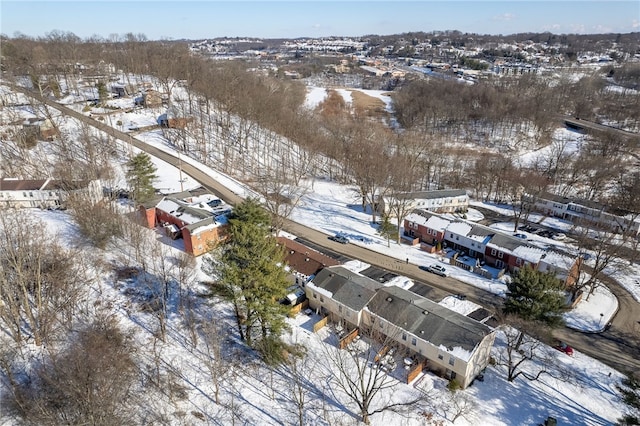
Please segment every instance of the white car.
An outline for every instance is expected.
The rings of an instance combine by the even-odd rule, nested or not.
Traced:
[[[446,270],[447,269],[442,266],[437,264],[433,264],[427,267],[428,271],[433,273],[444,277],[448,276],[448,274]]]
[[[551,238],[555,240],[556,240],[560,241],[565,239],[566,237],[567,236],[563,233],[554,233]]]

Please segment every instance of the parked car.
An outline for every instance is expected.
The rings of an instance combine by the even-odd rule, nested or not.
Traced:
[[[561,241],[565,239],[566,237],[567,236],[563,233],[555,233],[553,234],[552,234],[551,238],[555,240]]]
[[[554,348],[570,356],[573,356],[574,354],[573,348],[565,343],[560,341],[555,346],[554,344]]]
[[[331,240],[342,244],[346,244],[349,242],[347,238],[341,235],[335,235],[328,238]]]
[[[517,233],[513,234],[513,236],[521,239],[527,239],[527,236],[524,234],[520,233]]]
[[[587,260],[589,260],[593,258],[593,257],[590,253],[584,252],[580,252],[579,255],[582,259]]]
[[[427,267],[426,270],[430,272],[444,277],[448,276],[448,274],[446,270],[447,269],[442,266],[437,264],[432,264]]]

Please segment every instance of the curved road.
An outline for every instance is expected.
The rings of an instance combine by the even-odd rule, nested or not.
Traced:
[[[555,336],[567,342],[580,351],[620,371],[640,371],[640,348],[638,339],[640,328],[640,306],[627,292],[612,279],[608,284],[620,303],[619,311],[613,320],[610,330],[595,334],[584,333],[566,328],[554,332]],[[386,256],[363,247],[351,244],[344,245],[328,240],[327,235],[301,224],[286,220],[284,226],[285,230],[314,243],[350,257],[360,259],[370,264],[408,277],[454,294],[463,293],[472,301],[486,307],[490,306],[494,309],[499,309],[502,305],[503,299],[493,294],[451,278],[442,278],[421,270],[415,265],[406,263]],[[127,134],[23,88],[6,83],[15,89],[110,135],[177,167],[180,161],[177,157],[156,148],[134,138]],[[182,162],[182,170],[210,191],[232,205],[242,202],[242,198],[222,185],[206,174],[188,163]]]

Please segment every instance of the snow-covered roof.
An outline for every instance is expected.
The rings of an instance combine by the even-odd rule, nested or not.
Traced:
[[[372,315],[382,318],[422,340],[426,341],[459,359],[466,361],[470,359],[476,347],[491,331],[490,327],[412,292],[396,286],[380,288],[367,306]]]
[[[227,216],[231,211],[231,207],[221,202],[218,198],[209,194],[203,196],[195,197],[189,201],[170,197],[165,197],[156,205],[156,209],[164,212],[182,221],[189,230],[193,233],[220,226],[227,223]]]
[[[471,225],[464,222],[458,221],[450,223],[447,227],[447,232],[451,232],[458,235],[463,236],[467,236],[473,227]]]

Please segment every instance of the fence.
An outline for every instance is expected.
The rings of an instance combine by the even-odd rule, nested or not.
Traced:
[[[339,345],[339,349],[343,349],[355,339],[358,335],[358,329],[356,328],[350,332],[344,337],[340,340]]]
[[[427,361],[428,360],[424,360],[420,362],[417,365],[407,373],[407,384],[411,383],[424,369],[426,367]]]
[[[292,307],[289,313],[289,317],[293,317],[299,313],[302,309],[306,309],[309,305],[309,301],[310,300],[306,299],[304,301]]]
[[[314,333],[325,327],[328,321],[329,317],[327,316],[326,316],[313,325],[313,331]]]

